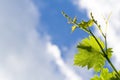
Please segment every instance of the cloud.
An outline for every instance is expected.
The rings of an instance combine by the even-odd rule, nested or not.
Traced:
[[[81,76],[80,78],[73,70],[68,67],[61,57],[61,53],[59,49],[56,45],[51,45],[49,42],[48,47],[48,52],[50,52],[53,56],[55,60],[54,60],[59,68],[60,68],[61,73],[65,75],[66,76],[66,80],[81,80]]]
[[[47,79],[52,80],[79,80],[81,79],[74,71],[70,69],[68,65],[67,66],[63,60],[62,61],[60,49],[57,46],[57,45],[52,44],[50,40],[50,36],[46,34],[40,34],[36,29],[40,20],[40,14],[37,9],[37,8],[31,0],[1,0],[0,3],[0,80],[49,80]],[[57,71],[53,68],[56,68],[57,65],[59,71]],[[52,62],[56,63],[55,64],[55,66],[54,66]],[[42,26],[40,25],[39,25],[40,27]]]
[[[96,20],[98,20],[98,21],[102,26],[103,30],[105,29],[104,26],[105,28],[105,23],[103,22],[105,22],[103,18],[103,14],[107,19],[107,17],[112,11],[112,14],[110,18],[108,30],[107,36],[108,34],[108,45],[113,48],[114,52],[114,54],[113,54],[115,58],[114,57],[115,61],[116,62],[114,62],[116,66],[116,67],[120,69],[119,65],[120,61],[120,42],[119,44],[120,36],[120,30],[119,32],[120,28],[120,14],[119,16],[120,10],[120,4],[119,6],[120,1],[116,0],[108,0],[110,1],[102,0],[89,0],[91,1],[85,0],[77,0],[73,1],[75,5],[76,5],[80,8],[78,9],[85,9],[87,12],[89,17],[89,13],[92,12]]]

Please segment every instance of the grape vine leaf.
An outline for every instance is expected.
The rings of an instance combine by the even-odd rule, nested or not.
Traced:
[[[94,22],[93,21],[91,18],[90,20],[86,22],[82,20],[79,24],[80,27],[84,29],[88,29],[87,28],[92,26]]]
[[[108,69],[106,68],[102,69],[102,70],[100,74],[100,76],[95,75],[92,79],[91,77],[91,80],[111,80],[111,79],[113,75],[113,73],[110,73]],[[113,80],[114,80],[114,79],[113,78]]]
[[[100,76],[96,75],[92,78],[90,79],[93,80],[120,80],[116,75],[116,73],[114,72],[109,72],[108,68],[103,68],[101,71]],[[119,73],[120,73],[120,72],[119,71]]]
[[[111,58],[112,54],[113,53],[112,48],[108,48],[107,50],[107,54],[109,59]]]
[[[89,32],[88,28],[92,26],[94,22],[93,21],[91,18],[90,20],[86,22],[87,21],[82,20],[79,24],[78,22],[78,27],[88,33],[89,33]]]
[[[92,79],[91,77],[91,80],[102,80],[98,77],[100,76],[95,75]]]
[[[110,80],[120,80],[120,79],[115,72],[112,72],[112,78],[111,76]],[[118,71],[118,72],[120,76],[120,71]]]
[[[75,26],[74,24],[72,27],[72,32],[77,28],[76,24]]]
[[[87,66],[89,70],[91,68],[92,68],[97,72],[99,72],[103,67],[105,63],[106,59],[104,58],[102,54],[103,54],[101,51],[101,49],[95,40],[92,36],[88,36],[90,37],[83,39],[77,46],[78,52],[79,53],[75,54],[74,59],[74,65],[75,65],[83,67]],[[105,47],[103,42],[98,38],[97,39],[103,48]]]

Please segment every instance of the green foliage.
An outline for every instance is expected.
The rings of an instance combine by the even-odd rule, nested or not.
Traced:
[[[93,68],[94,68],[95,71],[100,71],[103,67],[105,63],[105,58],[102,56],[103,52],[102,54],[101,50],[99,46],[95,40],[92,36],[89,36],[89,38],[86,38],[81,41],[83,42],[81,42],[77,45],[78,51],[79,52],[75,55],[74,60],[74,64],[80,66],[84,67],[85,66],[89,67],[88,68],[88,69]],[[104,49],[104,44],[99,38],[98,40]]]
[[[93,25],[93,20],[88,20],[90,21],[86,22],[82,20],[80,24],[81,27],[86,28],[87,28]]]
[[[92,26],[93,24],[93,20],[90,20],[86,22],[83,20],[79,23],[78,22],[79,27],[84,30],[88,32],[88,28]]]
[[[112,77],[108,80],[120,80],[119,76],[116,76],[118,75],[114,72],[112,72]],[[120,75],[120,70],[119,73]]]
[[[74,25],[72,27],[72,32],[78,27]]]
[[[108,48],[107,51],[108,58],[111,58],[112,56],[112,52],[113,54],[112,48]]]
[[[111,74],[107,68],[103,68],[105,69],[102,69],[100,76],[95,75],[91,80],[110,80],[112,77],[112,72]]]
[[[77,23],[77,18],[75,16],[73,19],[63,12],[62,11],[63,16],[67,18],[69,24],[73,24],[72,28],[72,32],[77,28],[79,28],[89,33],[88,28],[92,26],[94,22],[92,19],[86,22],[87,21],[82,20],[81,22]]]
[[[77,18],[75,16],[73,19],[63,12],[62,11],[63,16],[65,16],[68,20],[69,23],[74,25],[72,27],[72,32],[76,29],[78,28],[88,33],[89,37],[84,38],[81,42],[79,42],[77,46],[78,52],[75,54],[74,59],[74,65],[82,67],[86,67],[86,65],[88,69],[94,68],[93,69],[97,74],[99,71],[100,75],[96,74],[95,75],[91,80],[120,80],[120,72],[118,72],[112,63],[110,59],[112,56],[112,48],[108,48],[107,45],[106,31],[104,34],[103,32],[100,25],[97,22],[94,18],[91,12],[91,19],[90,19],[87,21],[82,20],[81,22],[77,22]],[[97,27],[99,32],[101,33],[104,40],[99,39],[101,38],[96,37],[92,30],[91,31],[91,27]],[[105,62],[108,61],[109,65],[112,67],[113,71],[111,72],[109,72],[108,68],[104,68]],[[108,18],[106,23],[107,25],[108,23]],[[97,26],[92,26],[95,24]]]
[[[96,75],[92,78],[90,79],[93,80],[120,80],[117,76],[115,72],[109,72],[108,68],[103,68],[105,69],[102,69],[100,76]],[[119,73],[120,73],[120,72],[119,71]]]

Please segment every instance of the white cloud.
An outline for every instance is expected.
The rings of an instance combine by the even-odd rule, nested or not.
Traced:
[[[49,43],[48,46],[48,52],[50,52],[53,56],[55,60],[56,63],[60,69],[62,73],[66,76],[66,80],[81,80],[81,78],[77,75],[76,74],[72,69],[70,69],[62,59],[61,56],[61,52],[60,52],[58,47],[55,45],[53,45]]]
[[[80,79],[77,74],[68,67],[62,59],[60,55],[61,53],[58,47],[57,46],[52,44],[50,40],[48,35],[44,35],[40,34],[36,31],[36,26],[37,26],[39,21],[40,15],[36,7],[31,0],[0,0],[0,80],[49,80],[76,80]],[[52,64],[53,60],[55,62],[56,66],[58,66],[61,73],[59,73],[54,70],[54,66]]]
[[[114,54],[112,55],[115,55],[116,63],[115,61],[116,67],[120,69],[119,65],[120,61],[120,42],[119,44],[120,38],[120,34],[119,29],[120,31],[120,14],[119,16],[120,12],[120,4],[119,6],[120,1],[118,0],[108,0],[110,1],[106,0],[108,1],[104,0],[75,0],[74,2],[81,10],[81,8],[86,10],[89,16],[90,11],[91,12],[92,12],[95,18],[96,19],[97,19],[99,23],[104,27],[101,28],[106,29],[104,28],[105,26],[104,20],[103,18],[103,14],[106,18],[108,16],[111,11],[112,13],[112,14],[110,18],[108,30],[108,42],[109,46],[113,48],[114,50]]]

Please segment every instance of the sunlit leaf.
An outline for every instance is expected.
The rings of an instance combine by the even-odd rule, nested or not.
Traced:
[[[94,25],[92,24],[94,23],[93,20],[89,20],[88,23],[87,23],[89,27]]]
[[[115,72],[109,72],[108,68],[105,68],[101,71],[100,76],[95,75],[92,79],[91,77],[91,80],[120,80],[116,74]],[[119,73],[120,73],[120,72],[119,71]]]
[[[92,26],[94,22],[92,21],[94,20],[88,20],[90,21],[86,22],[82,20],[79,24],[80,28],[87,29],[87,28]]]
[[[111,58],[112,54],[113,53],[112,48],[108,48],[107,51],[107,55],[109,59]]]
[[[102,69],[105,63],[105,58],[102,56],[103,52],[102,54],[101,49],[95,40],[92,36],[89,36],[89,38],[86,38],[81,41],[83,42],[81,42],[77,45],[78,51],[78,52],[79,53],[75,54],[74,59],[74,65],[81,66],[82,67],[86,66],[89,68],[87,69],[93,68],[96,72],[97,70],[97,72],[101,70],[101,67]],[[99,38],[98,40],[99,42],[104,49],[104,44]]]
[[[91,80],[110,80],[112,78],[113,74],[109,72],[110,71],[106,68],[105,68],[101,71],[100,76],[95,75],[92,79],[91,77]],[[114,80],[114,79],[113,78],[113,80]]]
[[[74,25],[72,27],[72,32],[78,27]]]

